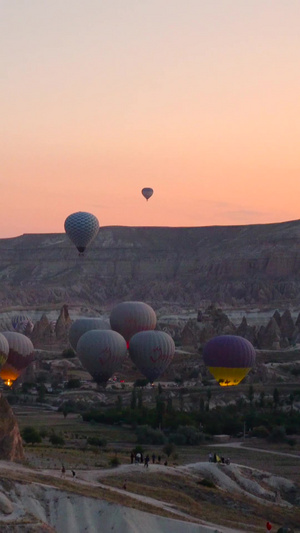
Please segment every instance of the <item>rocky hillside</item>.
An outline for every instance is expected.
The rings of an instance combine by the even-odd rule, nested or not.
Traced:
[[[268,306],[288,305],[298,306],[300,302],[300,220],[290,222],[264,225],[180,228],[156,227],[102,227],[97,238],[87,251],[84,257],[79,257],[77,251],[64,234],[28,234],[15,238],[0,240],[0,300],[3,308],[20,306],[24,308],[41,304],[84,304],[103,307],[125,299],[144,300],[155,306],[169,304],[198,307],[213,302],[234,307],[251,305]]]

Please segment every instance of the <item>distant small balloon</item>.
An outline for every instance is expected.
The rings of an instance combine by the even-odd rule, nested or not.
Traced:
[[[64,224],[65,229],[66,233],[78,250],[80,254],[83,254],[87,246],[94,240],[98,233],[99,229],[99,221],[93,214],[85,212],[77,212],[68,216]]]
[[[154,192],[152,188],[146,187],[147,188],[143,188],[141,192],[142,192],[142,195],[146,198],[147,202],[152,195],[153,195],[153,191]]]

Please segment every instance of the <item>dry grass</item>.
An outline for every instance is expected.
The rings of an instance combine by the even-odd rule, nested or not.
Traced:
[[[154,473],[148,475],[141,471],[128,475],[122,475],[110,476],[100,481],[110,486],[122,487],[126,477],[127,483],[127,491],[153,498],[175,506],[179,510],[196,518],[229,527],[237,526],[248,531],[254,531],[254,527],[261,528],[267,518],[272,516],[273,523],[279,525],[287,521],[294,527],[300,523],[300,508],[289,510],[283,509],[275,505],[265,505],[255,502],[251,499],[239,494],[233,495],[219,489],[205,487],[197,483],[194,479],[181,475],[158,474]]]

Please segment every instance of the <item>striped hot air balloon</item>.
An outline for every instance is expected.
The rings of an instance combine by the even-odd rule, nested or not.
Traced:
[[[85,212],[77,212],[68,216],[64,224],[65,229],[66,233],[78,250],[80,254],[83,254],[86,248],[93,240],[97,236],[99,229],[99,222],[97,218],[92,214]]]
[[[1,334],[7,339],[9,347],[9,352],[7,360],[0,371],[0,376],[6,384],[11,385],[21,374],[25,369],[34,359],[34,348],[30,339],[21,333],[8,331]]]
[[[131,359],[143,375],[152,382],[161,376],[172,361],[175,351],[175,345],[171,336],[164,332],[160,331],[143,331],[135,334],[131,339],[129,345],[129,354]]]
[[[204,362],[210,372],[221,386],[227,386],[238,385],[250,371],[255,362],[256,356],[255,349],[249,341],[239,336],[229,335],[222,335],[213,338],[207,342],[203,349],[203,356]]]

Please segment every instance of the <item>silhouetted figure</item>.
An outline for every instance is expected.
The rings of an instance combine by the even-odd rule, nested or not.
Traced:
[[[154,453],[152,455],[152,462],[154,465],[156,457]]]

